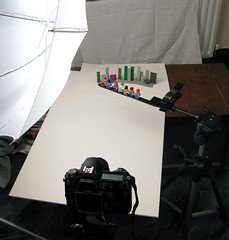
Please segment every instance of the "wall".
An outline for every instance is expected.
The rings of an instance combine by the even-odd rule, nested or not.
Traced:
[[[227,0],[223,0],[221,14],[220,19],[217,36],[216,43],[217,44],[219,45],[219,48],[229,48],[229,1]]]

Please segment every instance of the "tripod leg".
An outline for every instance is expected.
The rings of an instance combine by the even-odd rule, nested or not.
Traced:
[[[191,188],[189,196],[189,198],[187,206],[185,213],[184,219],[184,223],[182,235],[182,240],[187,240],[188,238],[189,229],[191,224],[192,219],[192,215],[193,207],[194,202],[197,190],[197,186],[199,178],[199,175],[197,178],[194,176],[192,181]]]
[[[185,170],[186,166],[185,165],[180,167],[174,172],[176,173],[173,173],[161,187],[161,191],[164,191],[176,178],[178,176]]]
[[[214,192],[219,206],[220,216],[221,220],[227,220],[227,212],[223,202],[222,199],[217,183],[214,173],[213,169],[212,168],[209,172],[209,176],[211,181],[211,183],[213,187]]]

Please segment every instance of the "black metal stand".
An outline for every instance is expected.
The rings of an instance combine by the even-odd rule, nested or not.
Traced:
[[[204,152],[206,146],[200,144],[198,154],[192,159],[184,158],[184,165],[177,170],[174,175],[169,178],[162,187],[162,191],[166,189],[173,181],[178,176],[185,171],[192,171],[192,177],[190,190],[187,204],[185,210],[183,211],[166,199],[162,197],[161,199],[169,206],[179,214],[183,217],[183,225],[182,240],[188,239],[188,235],[190,227],[192,220],[192,218],[212,214],[219,213],[221,219],[225,221],[227,218],[227,212],[225,207],[219,190],[217,184],[212,164],[205,155]],[[204,176],[210,179],[211,183],[219,208],[217,209],[212,209],[204,211],[198,212],[193,213],[194,203],[196,196],[199,180]]]
[[[198,146],[198,152],[194,158],[188,158],[183,150],[179,147],[184,157],[184,164],[176,171],[174,175],[170,177],[162,187],[162,191],[168,186],[172,183],[175,178],[184,171],[188,170],[192,172],[192,178],[188,201],[185,210],[183,211],[175,205],[166,199],[162,197],[161,198],[164,202],[182,216],[183,220],[183,225],[182,240],[187,240],[191,223],[193,217],[196,217],[219,212],[222,220],[227,220],[227,212],[222,199],[220,192],[218,188],[216,179],[214,174],[213,165],[206,154],[205,151],[208,140],[215,132],[219,131],[221,118],[209,110],[205,108],[203,108],[199,115],[194,114],[178,108],[173,105],[182,95],[180,92],[184,84],[177,83],[175,87],[166,94],[163,99],[158,98],[154,97],[150,100],[145,99],[140,97],[139,101],[159,108],[160,110],[165,112],[169,110],[178,112],[190,117],[194,118],[197,123],[197,130],[194,136],[194,141]],[[210,210],[193,213],[194,203],[195,198],[197,193],[198,183],[202,176],[208,177],[210,179],[213,190],[218,203],[219,208]]]

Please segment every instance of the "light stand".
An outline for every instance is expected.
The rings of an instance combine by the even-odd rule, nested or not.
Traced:
[[[187,204],[186,209],[183,211],[175,205],[163,197],[161,198],[165,203],[182,216],[183,220],[183,225],[182,240],[188,239],[188,235],[191,222],[193,217],[202,216],[219,212],[222,220],[227,220],[227,212],[223,202],[221,196],[214,173],[213,166],[212,162],[209,159],[205,152],[208,140],[215,132],[219,131],[221,118],[209,110],[204,107],[199,115],[194,114],[178,108],[174,106],[174,103],[182,96],[180,92],[184,84],[178,84],[171,91],[167,93],[163,99],[155,97],[149,100],[143,98],[139,98],[139,101],[149,104],[156,107],[159,107],[161,111],[165,112],[169,110],[179,112],[187,116],[194,118],[197,123],[197,130],[194,137],[194,141],[198,146],[198,151],[195,157],[191,158],[187,158],[186,154],[180,149],[183,154],[184,158],[184,163],[165,183],[162,187],[162,191],[168,186],[172,183],[172,182],[178,175],[184,171],[189,170],[192,172],[192,177],[191,186],[189,194],[189,198]],[[218,209],[214,209],[193,213],[194,202],[196,195],[197,191],[198,183],[202,176],[205,176],[209,178],[219,207]]]

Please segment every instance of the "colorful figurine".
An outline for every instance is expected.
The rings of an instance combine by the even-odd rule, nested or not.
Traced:
[[[140,93],[140,89],[136,89],[135,93],[134,94],[134,99],[138,99],[139,98],[141,94]]]
[[[123,82],[121,82],[118,87],[118,91],[119,93],[123,93],[124,87],[125,86]]]
[[[129,90],[127,84],[124,88],[123,93],[126,97],[127,96],[129,95]]]
[[[111,84],[110,80],[107,80],[106,84],[106,88],[109,89],[111,88]]]
[[[130,87],[129,94],[130,97],[133,97],[134,95],[134,87]]]
[[[119,86],[118,85],[118,81],[114,81],[112,84],[112,90],[116,92],[118,91]]]
[[[107,83],[107,78],[105,77],[103,77],[103,81],[99,83],[100,86],[105,87]]]
[[[117,75],[115,74],[108,75],[109,71],[109,69],[107,66],[106,70],[106,74],[102,74],[99,72],[97,72],[97,81],[98,85],[109,90],[111,90],[132,98],[137,99],[141,96],[140,89],[136,89],[136,91],[135,92],[134,87],[130,87],[123,82],[119,82],[117,79]],[[124,79],[127,78],[129,79],[128,83],[132,80],[133,83],[138,80],[139,84],[141,80],[143,84],[143,80],[146,84],[150,84],[148,82],[152,83],[152,85],[155,81],[156,76],[155,78],[156,73],[150,72],[150,79],[148,79],[149,71],[150,70],[146,70],[146,74],[147,78],[145,81],[143,78],[143,71],[141,71],[141,67],[138,67],[137,78],[135,81],[134,76],[134,67],[132,67],[128,68],[128,66],[124,66]],[[120,67],[119,69],[118,78],[122,77],[121,76],[122,69]],[[107,77],[109,76],[110,78]],[[132,75],[132,79],[131,78]]]

